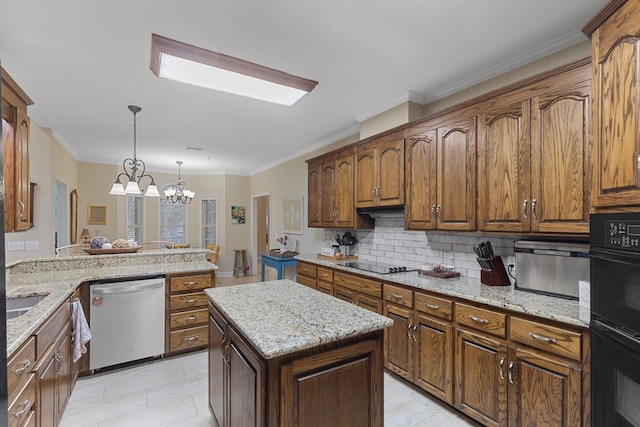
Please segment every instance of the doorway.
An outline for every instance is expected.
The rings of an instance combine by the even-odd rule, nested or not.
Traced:
[[[59,247],[69,245],[68,218],[68,188],[67,184],[54,177],[54,201],[53,205],[54,209],[54,236],[54,250]]]
[[[269,252],[270,226],[270,194],[261,194],[253,197],[254,227],[254,244],[253,253],[257,254],[253,257],[255,264],[252,269],[257,275],[261,275],[261,264],[262,266],[261,254]]]

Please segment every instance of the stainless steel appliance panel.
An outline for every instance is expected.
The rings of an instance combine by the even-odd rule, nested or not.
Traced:
[[[576,299],[579,297],[579,280],[590,280],[589,244],[557,242],[527,241],[520,240],[515,243],[516,263],[516,288],[524,290]]]

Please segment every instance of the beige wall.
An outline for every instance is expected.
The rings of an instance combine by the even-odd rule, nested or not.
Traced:
[[[414,102],[408,101],[375,116],[360,123],[360,138],[364,139],[387,130],[417,119],[424,115],[424,106]]]

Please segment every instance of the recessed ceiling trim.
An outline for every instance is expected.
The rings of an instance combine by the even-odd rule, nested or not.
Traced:
[[[309,92],[314,89],[318,82],[300,77],[247,61],[167,38],[156,34],[152,34],[150,70],[159,78],[166,78],[212,89],[291,106]],[[270,93],[276,90],[288,90],[283,101],[268,99],[270,95],[253,94],[248,91],[248,87],[259,86],[261,81],[271,83],[265,90]],[[173,70],[190,68],[204,78],[197,81],[187,78],[177,77],[170,68],[166,68],[168,63]],[[229,80],[238,81],[242,79],[246,81],[241,84],[242,89],[233,88],[228,86],[222,86],[218,83],[223,76],[228,76]]]

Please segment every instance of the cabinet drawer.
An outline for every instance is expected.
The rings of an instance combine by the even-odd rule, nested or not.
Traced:
[[[204,292],[200,292],[196,293],[191,293],[187,294],[175,295],[170,297],[170,310],[172,311],[182,309],[194,308],[199,307],[206,307],[208,303],[208,298]]]
[[[298,262],[296,265],[296,271],[298,276],[303,276],[314,279],[315,281],[317,272],[317,267],[314,265],[306,263]]]
[[[204,346],[208,344],[208,323],[207,325],[170,332],[170,352],[180,351],[196,347]]]
[[[489,310],[463,304],[455,303],[455,319],[458,324],[486,332],[493,335],[501,337],[506,337],[506,315]]]
[[[7,383],[9,396],[13,391],[22,385],[35,366],[35,339],[32,335],[13,356],[9,360],[7,366]]]
[[[319,282],[321,281],[329,284],[333,284],[334,278],[334,271],[328,268],[321,267],[317,267],[317,278]]]
[[[416,292],[415,295],[415,306],[418,311],[447,320],[452,320],[453,305],[452,301]]]
[[[188,311],[177,313],[172,313],[170,316],[170,325],[171,329],[181,328],[185,327],[201,325],[207,324],[208,315],[208,311],[205,307],[203,309]]]
[[[383,298],[385,301],[409,308],[413,308],[413,291],[400,287],[387,284],[383,284]]]
[[[317,290],[326,294],[331,295],[332,295],[333,291],[333,285],[320,281],[318,281],[317,286],[318,284]]]
[[[16,427],[21,425],[28,417],[33,408],[36,397],[35,374],[30,373],[28,378],[22,389],[20,389],[13,401],[10,400],[10,405],[8,409],[9,427]],[[13,398],[9,395],[9,399]]]
[[[523,319],[512,316],[510,324],[510,337],[514,341],[569,358],[580,361],[582,357],[581,351],[582,345],[582,334],[556,327],[551,326],[533,321]]]
[[[170,278],[170,288],[171,292],[191,291],[196,290],[205,289],[211,287],[211,275],[207,274],[198,275],[179,277],[174,277]]]
[[[382,301],[379,299],[371,298],[363,295],[356,295],[356,304],[360,307],[379,314],[383,314],[383,310]]]
[[[351,303],[355,303],[355,297],[354,292],[348,289],[340,287],[341,286],[334,286],[333,292],[333,296],[344,301]]]
[[[316,289],[316,280],[305,276],[299,275],[296,279],[297,282],[313,289]]]
[[[361,277],[340,272],[334,272],[334,284],[339,285],[363,294],[378,298],[381,298],[382,294],[382,283],[374,280],[366,279]]]
[[[52,345],[55,339],[63,328],[66,323],[70,323],[71,312],[70,308],[71,308],[70,300],[66,300],[45,322],[36,332],[36,359],[40,359],[47,350],[50,345]]]

